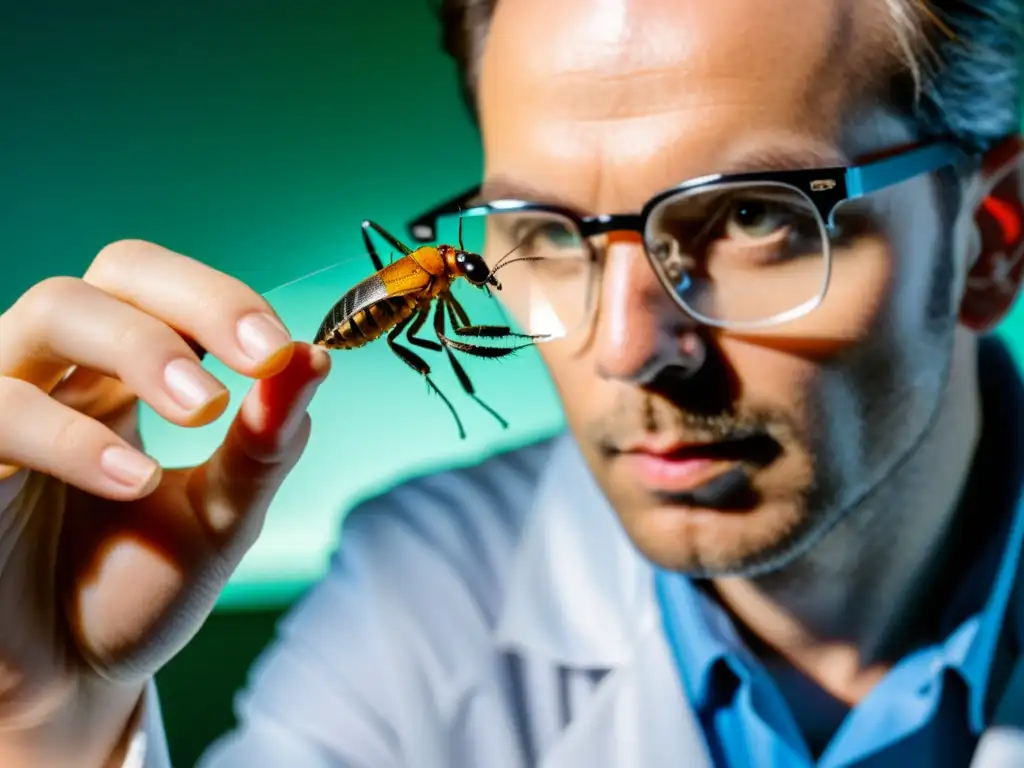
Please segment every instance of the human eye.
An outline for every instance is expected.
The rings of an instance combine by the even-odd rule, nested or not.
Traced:
[[[524,248],[553,253],[580,248],[581,239],[570,224],[559,220],[538,217],[536,218],[526,218],[518,222],[514,229],[514,239]]]
[[[746,197],[729,201],[723,217],[723,234],[728,238],[753,240],[784,239],[794,229],[795,217],[792,207],[785,202],[764,197]]]

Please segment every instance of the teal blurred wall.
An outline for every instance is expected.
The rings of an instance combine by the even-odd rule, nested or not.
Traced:
[[[127,236],[155,241],[238,277],[261,292],[339,261],[342,266],[326,278],[271,298],[297,332],[309,337],[334,298],[371,269],[359,237],[359,221],[368,216],[404,238],[404,220],[478,180],[481,159],[476,133],[463,111],[428,0],[195,2],[104,0],[84,2],[7,3],[0,24],[0,258],[3,264],[0,304],[4,309],[31,284],[51,274],[81,275],[99,248]],[[220,605],[285,604],[324,571],[343,513],[360,499],[414,473],[464,462],[556,430],[562,421],[546,376],[532,352],[509,362],[466,362],[481,395],[513,424],[505,433],[460,392],[442,356],[437,356],[438,380],[466,421],[470,439],[458,442],[452,420],[422,382],[381,344],[336,358],[330,382],[322,388],[313,407],[314,435],[303,461],[277,497],[260,541],[242,564]],[[215,425],[197,431],[173,427],[144,411],[143,430],[148,447],[159,459],[177,466],[203,460],[218,442],[249,383],[212,363],[233,390],[233,407]],[[489,310],[478,303],[474,319],[486,323]]]

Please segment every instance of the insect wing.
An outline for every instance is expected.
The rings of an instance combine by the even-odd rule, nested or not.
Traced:
[[[326,339],[341,325],[349,320],[359,312],[383,300],[412,293],[426,289],[430,284],[431,276],[412,259],[404,258],[363,280],[346,292],[330,309],[324,317],[314,339],[314,344]]]
[[[433,277],[425,270],[411,257],[405,257],[389,265],[376,274],[385,287],[388,297],[393,297],[405,295],[427,289]]]

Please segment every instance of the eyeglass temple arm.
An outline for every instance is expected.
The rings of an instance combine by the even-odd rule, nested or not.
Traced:
[[[437,235],[437,220],[443,216],[456,214],[465,207],[468,202],[479,195],[481,186],[475,186],[423,213],[407,223],[407,230],[414,241],[421,243],[426,243],[434,241]]]
[[[953,143],[934,143],[895,156],[847,169],[846,182],[849,199],[862,197],[909,180],[919,175],[934,172],[946,166],[956,165],[963,161],[967,156],[963,149]]]

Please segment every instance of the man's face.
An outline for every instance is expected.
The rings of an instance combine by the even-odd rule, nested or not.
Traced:
[[[706,575],[747,572],[791,559],[880,482],[925,435],[943,392],[953,341],[955,309],[946,210],[935,177],[921,177],[843,211],[842,257],[836,259],[826,301],[796,323],[747,334],[699,328],[665,294],[638,242],[603,241],[598,248],[603,263],[599,307],[589,342],[577,347],[557,340],[540,348],[588,464],[638,549],[664,567]],[[567,202],[583,214],[635,212],[654,194],[692,178],[749,166],[753,157],[788,158],[782,165],[819,167],[842,164],[913,141],[900,123],[873,107],[863,85],[885,59],[881,43],[889,22],[884,3],[727,0],[688,2],[665,0],[500,0],[482,65],[479,100],[488,176],[511,179],[550,201]],[[704,347],[709,360],[695,377],[672,376],[672,362]],[[725,476],[742,479],[729,494],[715,493],[711,481]],[[693,442],[701,445],[668,455],[651,454]]]

